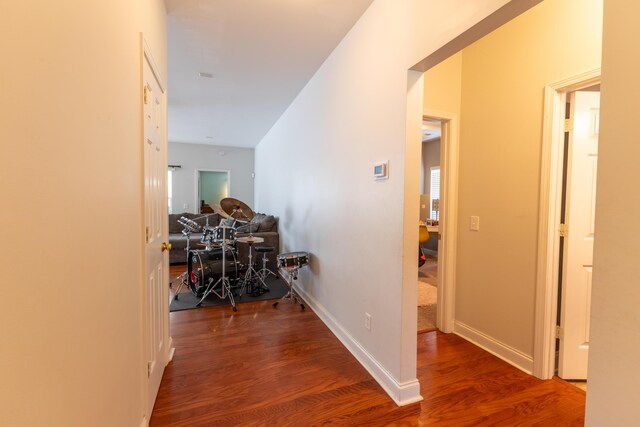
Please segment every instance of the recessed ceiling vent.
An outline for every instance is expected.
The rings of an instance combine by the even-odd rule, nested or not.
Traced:
[[[203,72],[199,72],[199,76],[203,78],[213,78],[213,74],[211,73]]]

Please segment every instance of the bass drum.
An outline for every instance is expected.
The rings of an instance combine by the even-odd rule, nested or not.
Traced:
[[[187,283],[189,288],[194,295],[201,297],[205,292],[209,283],[215,284],[222,276],[222,250],[209,251],[205,250],[190,250],[188,255],[187,264]],[[231,251],[227,251],[227,257],[225,269],[225,275],[229,279],[232,288],[239,285],[241,273],[247,269],[235,260],[235,254]]]

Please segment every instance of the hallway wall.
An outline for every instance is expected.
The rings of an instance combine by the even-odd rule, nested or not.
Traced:
[[[299,285],[314,309],[396,400],[404,404],[419,398],[420,389],[416,379],[416,309],[417,229],[419,206],[420,162],[416,161],[408,172],[405,168],[405,155],[419,157],[422,92],[422,81],[406,71],[428,54],[506,2],[457,0],[440,2],[376,0],[333,52],[283,115],[256,148],[256,208],[280,216],[281,251],[310,251],[311,265],[300,273]],[[389,161],[389,180],[373,180],[373,165],[381,161]],[[406,93],[413,93],[419,86],[418,109],[408,109]],[[404,220],[415,233],[415,241],[404,241]],[[405,197],[405,172],[415,187],[410,189],[411,196]],[[411,145],[407,145],[407,114],[411,123]],[[364,326],[365,312],[372,316],[370,332]],[[403,281],[403,272],[412,271],[411,277]],[[420,20],[429,15],[429,26]],[[412,213],[405,219],[404,208]],[[412,249],[406,253],[404,244]]]
[[[602,0],[546,0],[463,50],[459,59],[453,59],[428,71],[425,75],[425,108],[448,110],[456,107],[442,90],[442,86],[451,88],[454,100],[460,93],[460,115],[459,210],[457,251],[455,331],[482,344],[496,344],[507,357],[526,371],[532,370],[541,151],[542,144],[543,90],[545,85],[600,66],[602,30]],[[480,231],[468,229],[471,215],[480,216]],[[451,83],[452,67],[460,70],[460,89]]]
[[[640,206],[640,192],[635,184],[640,182],[640,169],[637,165],[640,154],[640,130],[637,125],[637,117],[640,110],[640,88],[634,83],[640,73],[640,57],[637,46],[640,34],[637,18],[640,14],[640,3],[614,0],[604,0],[604,30],[602,68],[600,133],[596,211],[596,224],[597,236],[594,249],[593,280],[586,422],[587,427],[596,427],[606,425],[628,427],[637,425],[640,418],[640,370],[638,366],[640,351],[638,306],[640,302],[640,288],[638,284],[638,261],[640,254],[636,231]]]
[[[4,277],[3,297],[6,304],[0,312],[2,331],[0,365],[0,423],[9,426],[141,426],[145,408],[142,384],[146,375],[142,338],[143,188],[140,31],[143,33],[166,82],[166,59],[165,12],[163,0],[63,1],[3,1],[0,17],[0,49],[2,53],[0,111],[0,188],[3,199],[0,220],[3,242],[0,246],[0,270]]]

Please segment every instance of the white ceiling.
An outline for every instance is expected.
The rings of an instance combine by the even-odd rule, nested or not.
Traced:
[[[438,120],[433,120],[429,119],[423,121],[422,130],[422,142],[432,141],[441,138],[441,122]]]
[[[240,147],[255,147],[373,0],[165,0],[168,15],[168,141]],[[212,74],[212,78],[199,77],[200,72]]]

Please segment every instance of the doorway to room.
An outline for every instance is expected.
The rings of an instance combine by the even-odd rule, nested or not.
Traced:
[[[418,334],[435,330],[437,329],[438,279],[438,253],[440,210],[440,184],[441,120],[425,117],[422,124],[422,142],[420,194],[420,229],[419,240],[420,244],[418,278],[418,323],[417,328]]]
[[[593,248],[595,236],[595,211],[599,129],[600,99],[600,84],[568,93],[566,106],[564,136],[564,163],[562,200],[560,218],[561,223],[559,263],[560,273],[558,288],[558,300],[556,346],[556,373],[560,378],[570,381],[586,390],[589,341]]]
[[[543,158],[539,224],[538,270],[534,375],[546,379],[557,376],[586,390],[589,345],[593,246],[595,238],[595,213],[600,107],[600,69],[597,68],[545,86]]]
[[[220,200],[229,196],[230,186],[230,171],[210,170],[196,170],[196,193],[197,197],[196,204],[199,208],[200,212],[204,212],[207,207],[211,207],[219,204]]]

